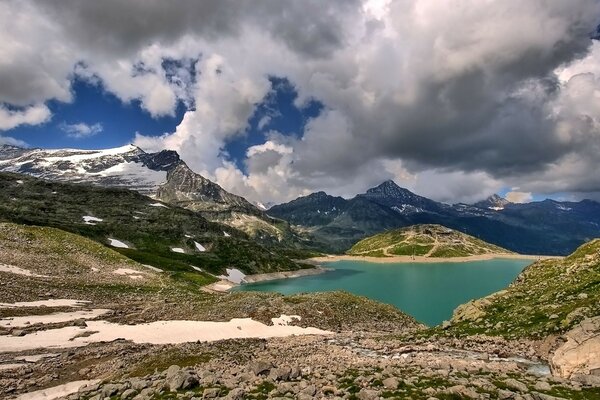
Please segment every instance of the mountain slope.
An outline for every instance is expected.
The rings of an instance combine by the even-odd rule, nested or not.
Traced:
[[[16,174],[0,173],[0,221],[55,227],[90,238],[106,245],[113,245],[114,249],[127,256],[142,263],[183,274],[199,274],[195,267],[216,274],[224,272],[225,268],[237,268],[246,273],[253,273],[297,269],[298,265],[276,249],[268,249],[256,243],[245,234],[228,226],[208,221],[198,213],[162,203],[133,191],[95,186],[52,182]]]
[[[552,259],[539,261],[527,267],[507,289],[478,300],[473,301],[457,308],[448,329],[450,333],[468,334],[481,333],[511,337],[529,336],[538,337],[564,332],[574,327],[585,318],[600,315],[600,238],[583,245],[565,259]]]
[[[274,206],[268,210],[269,215],[286,220],[323,242],[325,251],[344,252],[359,240],[385,230],[420,224],[438,224],[479,237],[485,241],[521,254],[538,254],[561,255],[567,254],[583,243],[600,235],[600,203],[588,200],[577,202],[558,202],[551,200],[521,204],[510,203],[496,195],[474,205],[463,204],[447,205],[414,194],[390,181],[386,182],[348,200],[337,198],[336,213],[325,218],[317,211],[330,210],[331,197],[323,193],[307,196],[285,204]],[[306,199],[310,199],[310,207],[306,207]]]
[[[439,257],[462,257],[486,254],[501,254],[510,252],[500,247],[487,243],[472,236],[438,225],[418,225],[384,232],[364,239],[355,244],[347,253],[351,255],[385,257],[409,255],[421,256],[434,258]]]
[[[166,150],[155,153],[147,153],[135,146],[129,145],[113,149],[95,150],[61,149],[56,150],[36,149],[25,149],[4,144],[0,149],[0,171],[22,173],[54,181],[92,184],[105,187],[114,187],[130,189],[172,204],[200,212],[207,219],[224,223],[244,231],[250,235],[266,243],[285,243],[302,247],[305,243],[294,236],[286,222],[267,216],[265,212],[241,197],[230,193],[211,181],[192,171],[180,158],[176,152]]]

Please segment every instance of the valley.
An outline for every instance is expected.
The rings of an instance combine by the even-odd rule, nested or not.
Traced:
[[[174,154],[160,155],[166,178],[157,185],[141,184],[126,173],[88,183],[80,168],[110,169],[110,163],[131,163],[131,151],[141,157],[159,157],[130,148],[92,154],[70,150],[60,156],[86,162],[60,177],[42,169],[48,162],[35,161],[29,173],[0,172],[0,396],[12,399],[169,399],[220,398],[233,400],[277,398],[413,399],[600,399],[596,365],[599,265],[597,240],[588,242],[567,257],[524,255],[439,223],[410,224],[415,213],[445,219],[448,208],[387,183],[345,208],[348,201],[319,194],[317,200],[328,202],[329,212],[306,211],[304,226],[296,213],[282,219],[276,206],[264,213],[242,198],[229,193],[179,163],[174,166],[164,161]],[[369,229],[352,232],[352,244],[336,254],[319,252],[320,234],[336,242],[339,237],[313,226],[338,223],[349,217],[370,219],[373,202],[389,224],[371,220]],[[472,207],[513,207],[499,198]],[[407,226],[398,228],[390,212],[400,213]],[[399,211],[398,201],[414,204]],[[550,230],[544,240],[553,240]]]

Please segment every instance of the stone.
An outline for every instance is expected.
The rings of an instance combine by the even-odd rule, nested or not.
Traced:
[[[535,383],[534,388],[535,390],[540,391],[548,391],[552,390],[552,386],[547,382],[543,381],[539,381]]]
[[[167,379],[169,379],[179,372],[181,369],[181,367],[177,365],[171,365],[166,371],[166,375]]]
[[[600,368],[600,317],[586,318],[579,324],[564,335],[566,341],[554,353],[550,359],[550,365],[553,373],[563,378],[571,378],[573,374],[584,375],[590,375],[592,371]]]
[[[84,328],[88,326],[85,320],[83,319],[77,319],[72,322],[73,327],[74,326],[76,326]]]
[[[14,329],[10,332],[12,336],[14,336],[21,337],[26,335],[24,334],[26,334],[24,330],[16,329]]]
[[[219,397],[220,391],[220,389],[218,388],[208,388],[204,390],[202,399],[213,399]]]
[[[317,390],[316,386],[311,384],[312,385],[309,385],[303,389],[301,391],[302,394],[307,394],[305,395],[313,396],[316,394]]]
[[[463,385],[456,385],[451,387],[444,390],[443,392],[452,395],[456,395],[462,397],[460,398],[469,399],[477,399],[479,398],[479,394],[475,391]]]
[[[239,388],[235,388],[230,391],[225,398],[225,399],[230,400],[243,400],[245,395],[245,391],[243,389]]]
[[[199,385],[199,381],[197,376],[189,371],[180,370],[174,374],[167,378],[167,384],[170,391],[174,391],[191,389]]]
[[[386,389],[389,389],[394,390],[398,388],[399,384],[399,382],[397,378],[393,377],[388,377],[390,378],[387,378],[382,381],[383,385]]]
[[[133,389],[127,389],[120,395],[121,399],[127,400],[132,398],[136,395],[137,391]]]
[[[285,381],[289,380],[291,372],[291,368],[287,367],[280,367],[271,369],[269,374],[269,378],[275,381]]]
[[[119,392],[119,388],[117,385],[113,384],[107,384],[102,387],[102,395],[105,397],[111,397],[115,395]]]
[[[356,395],[356,397],[360,400],[375,400],[379,398],[379,391],[363,388]]]
[[[250,363],[249,366],[250,371],[252,371],[256,376],[263,375],[268,375],[268,374],[273,366],[272,363],[264,360],[258,360]]]
[[[505,380],[504,383],[506,384],[507,388],[518,391],[524,393],[528,392],[528,390],[527,386],[523,383],[515,379],[510,378],[510,379]]]

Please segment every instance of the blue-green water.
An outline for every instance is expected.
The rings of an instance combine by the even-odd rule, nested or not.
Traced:
[[[427,325],[436,325],[451,317],[453,310],[459,305],[473,299],[482,297],[504,288],[532,261],[529,260],[496,259],[484,261],[425,263],[374,263],[354,261],[341,261],[324,264],[333,270],[322,274],[291,279],[286,279],[241,285],[240,290],[255,291],[273,291],[285,294],[339,290],[343,290],[394,305]]]

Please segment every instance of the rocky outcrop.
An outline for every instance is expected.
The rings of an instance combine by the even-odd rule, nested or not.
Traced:
[[[600,317],[585,319],[585,320],[564,335],[565,342],[556,350],[550,361],[553,373],[561,377],[582,380],[595,380],[600,384]],[[583,378],[588,375],[592,378]]]
[[[168,171],[166,182],[157,188],[156,197],[161,200],[170,203],[179,205],[186,208],[201,212],[222,211],[231,211],[235,210],[242,211],[255,215],[263,214],[260,210],[242,197],[229,193],[217,184],[192,171],[184,162],[179,162],[175,167]]]

